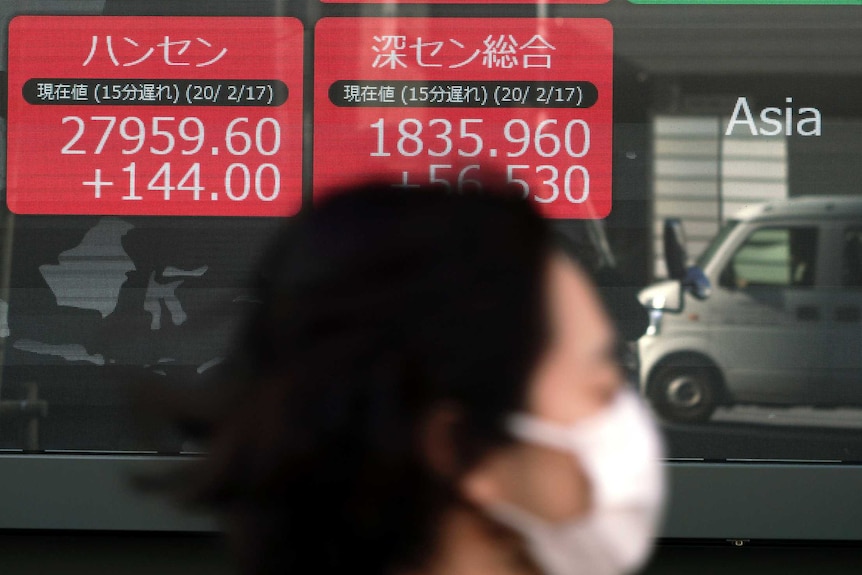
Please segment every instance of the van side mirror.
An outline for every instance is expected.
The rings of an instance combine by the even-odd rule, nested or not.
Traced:
[[[687,255],[685,237],[683,226],[681,220],[677,218],[668,218],[664,220],[663,237],[663,244],[665,261],[669,277],[676,280],[684,280],[686,277],[688,256]]]
[[[707,299],[711,293],[712,288],[709,280],[701,268],[697,266],[687,266],[688,257],[687,253],[684,229],[681,220],[677,218],[667,218],[664,223],[663,240],[666,267],[670,278],[680,282],[680,311],[682,307],[682,292],[686,291],[696,298],[702,300]]]

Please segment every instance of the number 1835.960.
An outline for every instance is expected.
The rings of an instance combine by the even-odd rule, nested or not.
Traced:
[[[454,153],[462,157],[476,157],[486,149],[489,157],[497,157],[498,149],[487,147],[481,132],[484,121],[479,119],[464,118],[454,124],[449,119],[439,118],[423,121],[411,117],[387,124],[383,117],[370,125],[376,134],[376,147],[369,155],[373,157],[391,156],[392,152],[386,145],[389,135],[389,130],[393,130],[397,138],[394,148],[400,156],[414,157],[424,153],[432,157],[444,157]],[[573,119],[563,123],[555,119],[543,119],[533,128],[525,119],[510,119],[502,126],[503,141],[514,146],[504,150],[506,157],[520,157],[533,150],[539,157],[552,158],[562,153],[573,158],[582,158],[588,154],[591,142],[589,125],[584,119]],[[492,141],[500,141],[499,134],[491,134]]]

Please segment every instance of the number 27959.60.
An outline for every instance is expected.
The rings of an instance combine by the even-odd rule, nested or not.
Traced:
[[[206,129],[203,121],[196,117],[177,118],[170,116],[157,116],[150,119],[149,124],[139,117],[131,116],[120,119],[114,116],[92,116],[87,120],[78,116],[64,116],[61,124],[74,124],[77,130],[61,149],[61,155],[85,155],[89,152],[81,147],[83,138],[93,123],[101,124],[102,130],[97,143],[90,153],[97,155],[102,154],[114,134],[118,134],[121,139],[132,146],[120,149],[123,155],[132,155],[143,151],[146,143],[150,142],[147,152],[156,155],[167,155],[176,151],[178,139],[184,146],[178,151],[182,155],[194,155],[201,151],[206,141]],[[276,118],[265,117],[253,122],[247,117],[237,117],[230,121],[218,141],[218,146],[213,148],[214,153],[223,145],[229,154],[239,157],[253,152],[263,156],[273,156],[281,150],[282,133],[280,124]]]

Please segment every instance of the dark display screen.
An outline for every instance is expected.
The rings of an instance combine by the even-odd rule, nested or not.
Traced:
[[[338,187],[374,177],[401,188],[430,183],[453,193],[475,192],[492,176],[531,201],[589,266],[612,266],[651,314],[650,330],[627,350],[631,378],[663,422],[671,460],[862,462],[862,100],[862,8],[857,1],[702,2],[365,2],[20,0],[0,6],[5,57],[3,210],[0,214],[0,340],[3,368],[0,389],[0,408],[0,450],[106,452],[189,451],[187,443],[153,444],[135,432],[122,386],[130,376],[202,383],[224,356],[235,330],[251,306],[248,284],[258,256],[277,227]],[[681,260],[667,261],[664,226],[667,218],[675,219]]]

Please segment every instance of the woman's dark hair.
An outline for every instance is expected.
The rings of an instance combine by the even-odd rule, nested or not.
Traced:
[[[527,380],[545,344],[547,316],[543,292],[550,237],[545,224],[524,201],[500,194],[456,195],[430,189],[395,190],[386,185],[369,185],[327,198],[284,229],[262,261],[257,289],[260,303],[224,372],[233,390],[229,408],[216,419],[209,432],[208,457],[196,470],[190,498],[224,512],[243,573],[385,573],[421,565],[432,551],[439,514],[458,500],[452,480],[432,471],[418,441],[428,412],[443,405],[458,414],[452,436],[459,476],[495,447],[510,442],[501,424],[504,416],[523,407]]]

